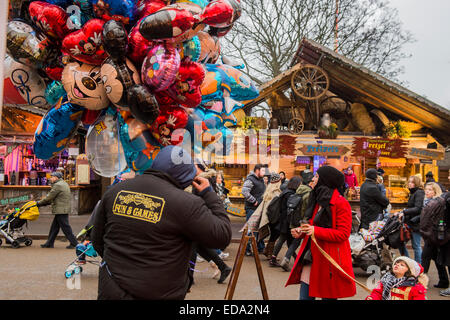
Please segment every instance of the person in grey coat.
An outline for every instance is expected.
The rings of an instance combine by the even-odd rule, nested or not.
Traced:
[[[50,179],[52,187],[47,196],[43,199],[37,202],[37,207],[45,206],[51,204],[52,206],[52,214],[54,214],[54,218],[50,229],[47,241],[40,246],[43,248],[54,248],[54,242],[61,228],[64,234],[70,243],[66,248],[69,249],[74,249],[78,243],[73,233],[70,225],[68,216],[72,209],[71,194],[69,185],[63,180],[63,176],[61,172],[53,172]]]

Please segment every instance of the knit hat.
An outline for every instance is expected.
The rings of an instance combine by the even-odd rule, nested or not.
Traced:
[[[171,145],[165,147],[158,153],[153,162],[151,168],[166,173],[176,180],[180,185],[183,190],[190,185],[195,177],[197,172],[196,168],[189,153],[180,147]]]
[[[426,177],[433,177],[433,174],[430,170],[426,175]]]
[[[317,170],[317,175],[318,173],[319,177],[318,185],[324,185],[332,189],[335,189],[340,188],[344,185],[345,181],[345,177],[343,173],[337,169],[331,166],[323,166]]]
[[[378,175],[379,175],[383,176],[385,172],[382,168],[378,168],[377,171]]]
[[[54,171],[56,172],[52,172],[51,175],[52,176],[59,178],[57,179],[62,179],[63,177],[62,173],[58,171]]]
[[[281,181],[281,177],[280,175],[276,173],[272,173],[270,177],[270,183],[275,183]]]
[[[377,179],[378,173],[376,169],[372,168],[370,169],[368,169],[365,173],[366,178],[372,179],[376,181]]]
[[[404,256],[398,256],[393,262],[393,264],[394,266],[397,262],[402,261],[406,263],[412,275],[417,278],[418,277],[419,277],[421,273],[423,273],[424,270],[422,266],[414,260],[408,257]]]

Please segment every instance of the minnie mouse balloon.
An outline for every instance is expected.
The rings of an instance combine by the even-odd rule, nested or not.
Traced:
[[[180,36],[188,30],[192,28],[194,25],[195,20],[192,14],[188,11],[175,8],[166,7],[142,19],[139,25],[139,30],[143,37],[149,40],[169,40]]]
[[[199,63],[215,63],[218,59],[220,55],[220,43],[217,37],[214,37],[205,32],[200,31],[197,35],[201,44],[201,51],[199,59]]]
[[[109,100],[118,107],[127,109],[129,108],[128,95],[128,89],[134,85],[141,83],[139,73],[132,63],[127,59],[124,61],[115,61],[111,58],[107,58],[101,67],[101,77],[106,94]]]
[[[4,103],[18,105],[29,105],[39,107],[46,107],[48,104],[44,96],[46,88],[45,82],[37,72],[36,70],[26,65],[20,63],[11,58],[8,54],[6,57],[4,63]]]
[[[120,143],[119,132],[119,125],[117,120],[117,113],[109,108],[106,113],[98,118],[94,124],[90,126],[86,136],[86,154],[93,170],[102,177],[113,177],[115,176],[126,168],[127,164],[122,144]]]
[[[181,62],[179,52],[175,47],[168,43],[165,43],[154,46],[149,52],[143,63],[141,74],[142,80],[149,88],[151,90],[155,92],[166,90],[175,81]]]
[[[78,62],[72,62],[67,64],[63,71],[62,82],[67,93],[68,99],[70,102],[92,110],[98,110],[106,108],[108,106],[109,102],[102,80],[100,72],[100,67]]]
[[[180,143],[179,136],[175,137],[172,135],[175,130],[185,128],[188,120],[188,115],[184,109],[180,107],[164,106],[160,106],[160,114],[154,122],[151,128],[153,135],[159,143],[163,146],[171,145],[171,144],[175,145]]]
[[[228,27],[233,23],[240,17],[242,9],[239,0],[214,0],[209,3],[204,9],[200,17],[200,21],[213,27],[220,28]]]
[[[64,10],[59,6],[40,1],[34,1],[29,5],[29,10],[30,16],[34,24],[47,35],[53,39],[62,40],[70,31],[66,24],[68,16]]]
[[[35,133],[33,148],[37,158],[42,159],[48,159],[54,157],[66,147],[74,133],[77,127],[84,110],[81,106],[73,105],[66,101],[64,104],[59,104],[52,108],[42,119]]]
[[[88,64],[99,65],[107,58],[108,54],[104,51],[102,43],[102,34],[104,21],[99,19],[92,19],[85,24],[82,29],[71,33],[65,37],[62,43],[62,52],[67,55],[68,55],[77,60]]]
[[[8,21],[7,28],[7,53],[17,61],[35,68],[39,68],[49,64],[57,58],[59,52],[52,45],[48,37],[28,24],[17,20]]]
[[[203,68],[199,63],[188,61],[183,61],[180,66],[176,79],[173,85],[165,92],[160,92],[163,94],[168,94],[172,98],[178,103],[186,107],[190,108],[194,108],[199,105],[202,100],[202,96],[200,88],[205,76],[205,72]]]

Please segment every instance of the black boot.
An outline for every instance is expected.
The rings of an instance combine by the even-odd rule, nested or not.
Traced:
[[[221,273],[218,283],[223,283],[229,275],[231,272],[232,268],[231,268],[227,265],[225,263],[216,253],[213,257],[212,261],[216,264],[219,269]]]

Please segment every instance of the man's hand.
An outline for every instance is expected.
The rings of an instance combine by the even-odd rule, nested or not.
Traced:
[[[210,184],[208,179],[202,177],[196,176],[198,177],[195,177],[193,182],[192,184],[195,189],[200,193],[207,188],[210,187]]]
[[[258,205],[258,201],[255,201],[254,206],[257,207]]]
[[[301,234],[301,232],[300,228],[293,228],[292,230],[291,228],[291,233],[292,237],[297,239],[300,238]]]
[[[301,232],[307,234],[305,235],[311,236],[314,232],[314,226],[307,224],[302,224],[300,228]]]

